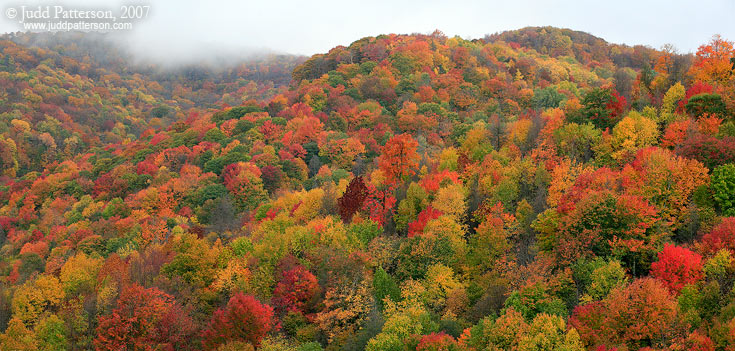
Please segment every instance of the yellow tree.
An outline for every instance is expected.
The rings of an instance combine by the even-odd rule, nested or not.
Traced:
[[[21,320],[17,318],[13,318],[9,323],[7,328],[4,334],[0,335],[0,349],[10,351],[35,351],[39,349],[35,338],[33,332],[27,329]]]
[[[56,308],[64,297],[64,292],[60,283],[56,277],[48,275],[41,275],[36,279],[25,283],[15,291],[11,305],[14,317],[26,324],[30,326],[35,324],[42,313],[46,310]]]
[[[433,208],[440,211],[442,214],[447,215],[459,222],[461,222],[467,210],[467,206],[465,200],[465,194],[466,192],[462,184],[453,184],[440,188],[431,204]]]
[[[529,326],[528,332],[522,336],[519,341],[519,351],[549,351],[553,350],[580,351],[586,350],[577,331],[573,327],[567,331],[566,323],[563,318],[559,316],[542,313],[535,317]]]
[[[429,267],[424,282],[423,301],[436,312],[441,313],[447,306],[447,301],[450,296],[464,289],[464,285],[456,278],[452,269],[439,263]]]
[[[613,129],[612,137],[610,141],[612,148],[612,158],[621,163],[625,161],[629,158],[638,150],[645,147],[653,145],[657,142],[658,133],[658,126],[651,120],[634,111],[630,113],[619,122]]]
[[[65,292],[70,296],[74,295],[78,293],[90,291],[94,289],[96,280],[97,273],[101,267],[104,260],[101,258],[96,258],[90,257],[83,253],[80,253],[68,259],[61,269],[60,279]]]
[[[676,119],[675,112],[677,107],[677,103],[682,100],[686,98],[686,91],[683,85],[679,82],[670,87],[668,91],[664,95],[659,116],[658,122],[664,124],[668,124]]]

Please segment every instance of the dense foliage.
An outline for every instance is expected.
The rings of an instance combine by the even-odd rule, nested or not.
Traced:
[[[139,69],[61,38],[16,37],[0,44],[0,350],[471,350],[732,350],[735,338],[735,74],[730,63],[735,54],[732,43],[716,36],[693,55],[679,55],[669,46],[661,50],[610,44],[584,33],[547,27],[522,29],[470,41],[441,34],[372,36],[312,57],[295,67],[288,87],[279,76],[300,59],[274,56],[224,72],[199,75]]]

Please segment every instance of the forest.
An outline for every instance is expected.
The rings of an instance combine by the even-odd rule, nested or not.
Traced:
[[[166,67],[137,62],[99,34],[7,34],[0,37],[0,351],[40,350],[399,351],[590,350],[735,351],[735,43],[717,35],[688,55],[669,45],[659,48],[614,44],[584,32],[552,27],[528,27],[471,40],[434,33],[367,37],[310,57],[274,54],[239,59],[227,64]]]

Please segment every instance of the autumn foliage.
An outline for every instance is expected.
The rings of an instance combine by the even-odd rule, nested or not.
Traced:
[[[717,35],[694,54],[679,54],[674,48],[618,45],[579,31],[549,27],[530,27],[469,40],[440,33],[366,37],[314,56],[267,55],[214,68],[198,64],[181,68],[140,65],[110,43],[86,34],[11,34],[0,40],[0,350],[510,350],[730,350],[735,342],[735,306],[732,289],[735,276],[735,80],[732,42]]]
[[[380,168],[384,173],[388,180],[392,182],[400,181],[416,173],[416,168],[418,165],[418,155],[416,151],[418,144],[410,134],[402,134],[392,137],[383,148],[381,155],[378,160],[378,164]]]
[[[703,236],[700,243],[701,250],[703,254],[711,255],[722,249],[726,249],[735,254],[735,217],[726,217],[709,232],[704,235]]]
[[[304,313],[307,312],[307,307],[314,300],[320,289],[316,277],[302,266],[296,266],[296,267],[284,272],[281,280],[277,283],[273,293],[272,301],[277,311],[283,312],[296,311]]]
[[[203,344],[207,347],[213,349],[220,345],[232,340],[241,340],[256,346],[258,346],[263,338],[275,325],[273,310],[270,306],[258,302],[254,297],[240,293],[237,293],[231,297],[226,307],[215,311],[207,329],[203,333]]]
[[[116,307],[110,315],[100,317],[94,344],[97,350],[118,350],[122,349],[135,350],[155,350],[160,349],[169,350],[193,348],[188,342],[195,329],[192,321],[181,308],[174,303],[173,297],[154,288],[146,289],[136,284],[122,291]]]
[[[342,196],[338,200],[339,212],[341,219],[345,222],[349,222],[352,218],[352,216],[360,210],[368,196],[368,189],[365,185],[362,176],[357,176],[351,180]]]
[[[694,283],[703,277],[702,266],[702,260],[701,256],[685,248],[669,245],[665,245],[664,249],[658,255],[658,261],[651,264],[651,275],[663,282],[665,286],[675,293],[678,293],[684,286]]]

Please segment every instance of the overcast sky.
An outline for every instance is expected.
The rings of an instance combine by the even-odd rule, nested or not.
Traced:
[[[412,0],[408,1],[390,0],[355,1],[335,0],[254,1],[220,0],[151,0],[146,3],[152,7],[148,18],[136,23],[134,29],[120,34],[139,52],[166,57],[195,57],[206,53],[208,49],[221,47],[236,50],[265,48],[281,52],[307,55],[324,52],[337,45],[346,45],[362,37],[391,33],[430,33],[436,28],[451,36],[458,35],[464,38],[481,38],[486,34],[532,26],[548,25],[585,31],[611,42],[633,45],[642,44],[658,48],[670,42],[682,53],[693,52],[716,33],[735,41],[735,0],[597,1],[547,0],[461,1]],[[0,32],[20,31],[18,23],[7,18],[6,10],[11,7],[61,4],[68,8],[82,6],[119,11],[119,5],[132,2],[92,0],[46,1],[29,0],[0,0],[3,14],[0,24]]]

